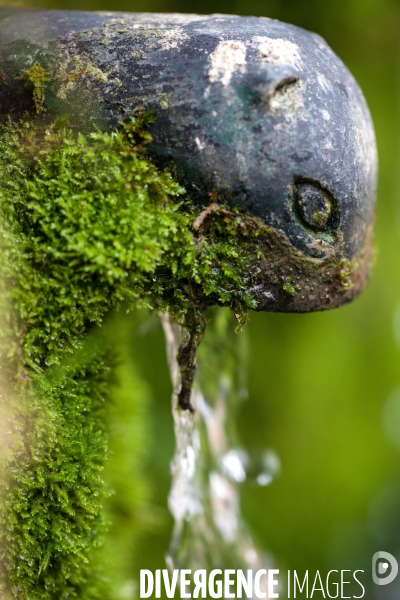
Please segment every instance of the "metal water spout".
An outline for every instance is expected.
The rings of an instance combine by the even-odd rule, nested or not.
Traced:
[[[69,114],[71,127],[90,132],[94,124],[107,129],[132,116],[135,110],[152,108],[157,119],[150,129],[154,139],[148,150],[158,167],[175,164],[177,176],[197,204],[208,203],[209,193],[217,204],[239,207],[269,226],[269,234],[258,238],[260,260],[249,266],[248,284],[262,311],[303,312],[333,308],[351,300],[363,289],[369,277],[377,165],[375,137],[369,111],[360,89],[347,68],[318,35],[272,19],[218,15],[107,13],[0,9],[0,57],[1,63],[0,118],[17,118],[34,109],[31,95],[26,89],[20,73],[38,63],[51,74],[36,109],[43,108],[42,120]]]
[[[158,168],[174,166],[177,178],[202,210],[192,226],[200,230],[215,210],[225,207],[229,213],[237,207],[262,225],[262,233],[251,238],[258,250],[258,259],[249,265],[245,282],[262,311],[305,312],[335,308],[353,299],[367,284],[370,269],[377,171],[376,143],[371,119],[364,97],[350,72],[320,37],[296,27],[265,18],[218,15],[107,13],[0,9],[0,119],[19,119],[30,113],[45,123],[68,113],[70,126],[83,133],[93,131],[93,125],[110,130],[140,111],[152,109],[156,118],[150,129],[153,139],[147,150]],[[234,445],[230,422],[238,402],[238,376],[245,360],[229,336],[231,322],[224,311],[216,312],[203,344],[204,353],[192,391],[197,348],[204,332],[187,332],[166,314],[162,315],[174,388],[173,409],[177,446],[172,465],[173,484],[169,504],[176,521],[168,561],[170,568],[238,567],[257,571],[274,562],[257,549],[240,518],[238,484],[246,478],[246,461]],[[37,65],[46,73],[46,85],[33,98],[20,74]],[[181,356],[189,355],[191,372],[185,384]],[[259,474],[260,485],[268,484],[274,474],[268,470]]]

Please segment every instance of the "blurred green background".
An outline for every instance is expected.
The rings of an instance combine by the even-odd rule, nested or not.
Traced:
[[[348,306],[328,313],[303,315],[253,314],[247,327],[250,343],[249,399],[243,404],[239,428],[244,445],[249,448],[271,447],[281,456],[282,475],[267,488],[244,487],[242,497],[243,510],[256,540],[272,553],[282,568],[328,572],[328,568],[367,570],[363,582],[369,581],[372,553],[382,549],[400,555],[400,311],[400,280],[399,117],[399,3],[395,0],[191,0],[38,0],[28,6],[63,9],[219,13],[266,16],[292,23],[321,34],[351,70],[362,87],[371,110],[377,134],[380,168],[376,231],[376,264],[370,285],[361,298]],[[169,411],[170,389],[162,332],[155,318],[149,321],[136,317],[130,322],[131,334],[125,351],[134,371],[125,379],[126,395],[132,398],[133,391],[147,400],[131,411],[121,408],[114,423],[114,439],[125,435],[127,452],[134,452],[128,440],[135,436],[135,409],[147,423],[140,459],[147,483],[129,510],[129,498],[120,501],[120,524],[121,542],[114,544],[112,554],[125,549],[125,577],[137,580],[139,568],[163,568],[172,522],[165,505],[169,486],[169,464],[174,448],[172,420]],[[386,587],[383,597],[368,589],[367,598],[395,598],[395,584]],[[133,543],[125,523],[130,520],[140,532]],[[132,587],[128,582],[121,597],[131,598]],[[126,464],[126,475],[135,466]]]

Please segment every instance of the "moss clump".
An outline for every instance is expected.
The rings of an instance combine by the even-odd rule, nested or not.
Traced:
[[[38,115],[43,112],[44,108],[45,94],[45,85],[50,77],[50,73],[43,68],[40,64],[34,62],[34,65],[28,69],[23,71],[23,77],[26,81],[27,86],[32,89],[33,98],[36,112]]]
[[[282,288],[284,292],[290,295],[295,295],[298,293],[294,287],[289,283],[284,283],[286,284],[283,284]]]
[[[85,345],[84,340],[96,324],[100,325],[109,310],[124,303],[132,307],[145,306],[170,311],[192,328],[194,341],[198,341],[198,316],[209,303],[230,305],[240,322],[255,302],[246,290],[245,272],[256,254],[248,240],[256,235],[257,223],[235,211],[216,207],[203,218],[170,174],[159,172],[143,153],[150,136],[144,129],[151,116],[145,115],[110,133],[96,132],[88,136],[72,134],[62,119],[50,126],[26,122],[3,126],[0,133],[1,297],[2,338],[1,391],[8,401],[3,403],[3,423],[10,435],[1,474],[5,493],[0,509],[2,598],[79,599],[107,598],[105,579],[99,574],[94,556],[104,528],[101,505],[106,491],[100,475],[107,453],[107,410],[114,357],[106,344]],[[38,91],[38,108],[42,106],[44,73],[36,80],[33,71],[29,76]]]

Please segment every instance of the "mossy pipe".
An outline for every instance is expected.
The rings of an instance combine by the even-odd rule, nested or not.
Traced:
[[[372,121],[361,91],[346,67],[318,35],[266,18],[164,14],[107,13],[1,9],[0,14],[0,117],[18,119],[31,110],[44,121],[69,113],[71,126],[86,133],[95,125],[107,131],[128,118],[138,109],[152,109],[157,118],[150,129],[153,139],[148,149],[157,167],[174,165],[179,180],[197,203],[205,206],[205,222],[215,205],[239,206],[269,228],[253,239],[262,257],[248,266],[247,284],[258,304],[258,310],[300,312],[333,308],[353,299],[364,287],[369,277],[377,170],[376,145]],[[26,73],[34,67],[42,69],[38,79],[30,78],[34,93],[26,87]]]

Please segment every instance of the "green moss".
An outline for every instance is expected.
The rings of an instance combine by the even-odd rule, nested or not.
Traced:
[[[354,284],[353,285],[352,277],[354,266],[351,261],[342,261],[339,272],[339,276],[341,283],[342,287],[347,288],[352,288]]]
[[[295,295],[298,293],[294,287],[289,283],[284,283],[286,284],[283,284],[282,288],[284,292],[291,295]]]
[[[44,111],[43,107],[45,98],[45,85],[50,77],[50,73],[43,68],[40,64],[34,62],[33,66],[26,70],[22,71],[28,87],[32,89],[33,98],[37,115]]]
[[[222,206],[200,212],[169,172],[159,172],[143,153],[151,138],[145,128],[152,118],[147,113],[111,133],[96,132],[88,136],[72,134],[62,119],[50,126],[25,122],[3,126],[0,133],[1,297],[1,392],[8,400],[2,404],[3,423],[10,434],[1,473],[3,490],[7,490],[0,508],[0,524],[2,551],[2,598],[24,597],[45,600],[107,598],[107,581],[99,571],[96,555],[104,532],[103,501],[107,493],[101,474],[107,455],[109,388],[115,359],[109,343],[91,333],[112,308],[127,305],[130,309],[141,306],[171,311],[192,330],[192,345],[187,352],[190,360],[201,337],[202,310],[214,303],[230,306],[241,323],[255,302],[246,290],[245,276],[249,263],[257,257],[248,239],[257,235],[258,224],[250,218]],[[42,107],[47,74],[35,66],[26,74],[36,90],[37,109]],[[190,362],[182,360],[182,368],[187,367],[190,386]]]

